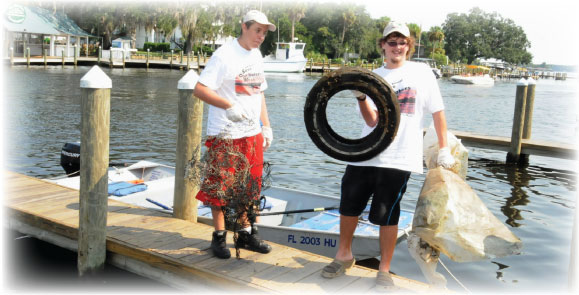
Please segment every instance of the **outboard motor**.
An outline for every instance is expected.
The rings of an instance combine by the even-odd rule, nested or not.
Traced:
[[[80,173],[80,142],[76,142],[72,143],[65,143],[61,151],[61,155],[60,164],[61,166],[69,177],[78,176]]]

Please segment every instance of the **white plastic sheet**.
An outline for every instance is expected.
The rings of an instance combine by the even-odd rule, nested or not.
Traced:
[[[520,253],[522,242],[500,221],[492,214],[469,185],[465,181],[468,158],[468,152],[456,137],[449,132],[448,139],[451,154],[455,157],[456,163],[452,169],[446,169],[435,166],[438,153],[438,143],[434,129],[427,131],[424,141],[424,150],[428,172],[417,202],[413,223],[412,231],[433,248],[445,254],[454,261],[461,262],[477,261],[482,259],[500,257]]]

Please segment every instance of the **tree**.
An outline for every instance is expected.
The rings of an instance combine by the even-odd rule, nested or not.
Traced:
[[[515,24],[512,20],[506,19],[495,13],[486,13],[478,8],[472,8],[468,14],[460,14],[454,13],[447,15],[446,21],[443,25],[443,32],[445,36],[445,50],[451,60],[457,61],[465,59],[468,63],[472,63],[475,59],[482,58],[493,58],[500,59],[507,62],[518,64],[527,64],[531,62],[532,56],[526,49],[531,47],[523,29]]]
[[[288,10],[289,18],[291,21],[291,37],[290,41],[294,43],[295,33],[295,28],[296,22],[299,22],[305,15],[306,8],[304,4],[300,2],[298,2],[290,7]]]
[[[440,48],[441,48],[441,44],[444,39],[444,33],[441,27],[437,26],[431,27],[428,33],[428,40],[433,44],[432,48],[432,52],[431,55],[434,55],[435,51],[435,49]]]

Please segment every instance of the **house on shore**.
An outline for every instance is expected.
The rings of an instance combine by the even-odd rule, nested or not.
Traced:
[[[50,11],[39,7],[12,4],[4,11],[3,24],[3,47],[4,57],[9,57],[12,48],[14,56],[24,56],[26,53],[26,48],[30,48],[30,56],[43,56],[46,49],[48,56],[59,56],[71,57],[75,54],[74,50],[76,45],[77,55],[86,54],[86,52],[80,52],[83,45],[87,48],[89,44],[96,44],[100,39],[100,37],[94,36],[84,31],[72,20],[62,13]]]

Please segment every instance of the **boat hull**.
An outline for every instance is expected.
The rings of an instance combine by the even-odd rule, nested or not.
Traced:
[[[264,61],[264,71],[267,72],[291,73],[298,73],[304,71],[307,60],[303,60],[293,61]]]
[[[458,84],[477,85],[494,85],[494,79],[487,76],[465,76],[455,75],[450,78],[453,82]]]
[[[339,214],[336,210],[321,212],[309,212],[290,214],[279,214],[260,217],[260,222],[256,224],[260,232],[260,236],[265,240],[329,257],[334,257],[339,241]],[[119,169],[113,168],[109,171],[110,182],[127,181],[142,179],[147,186],[147,190],[122,196],[108,196],[111,199],[172,214],[175,178],[173,167],[158,164],[153,162],[142,161],[128,167]],[[339,207],[340,199],[336,197],[277,187],[270,187],[262,191],[262,195],[266,198],[264,213],[326,207]],[[355,233],[353,241],[353,253],[357,260],[380,256],[380,251],[378,238],[379,226],[373,225],[363,219],[368,217],[365,211]],[[402,210],[398,233],[398,242],[405,237],[405,233],[411,229],[413,213]],[[199,203],[198,210],[198,221],[209,225],[213,224],[210,207]],[[76,176],[54,180],[48,180],[60,185],[76,189],[80,188],[80,178]]]

